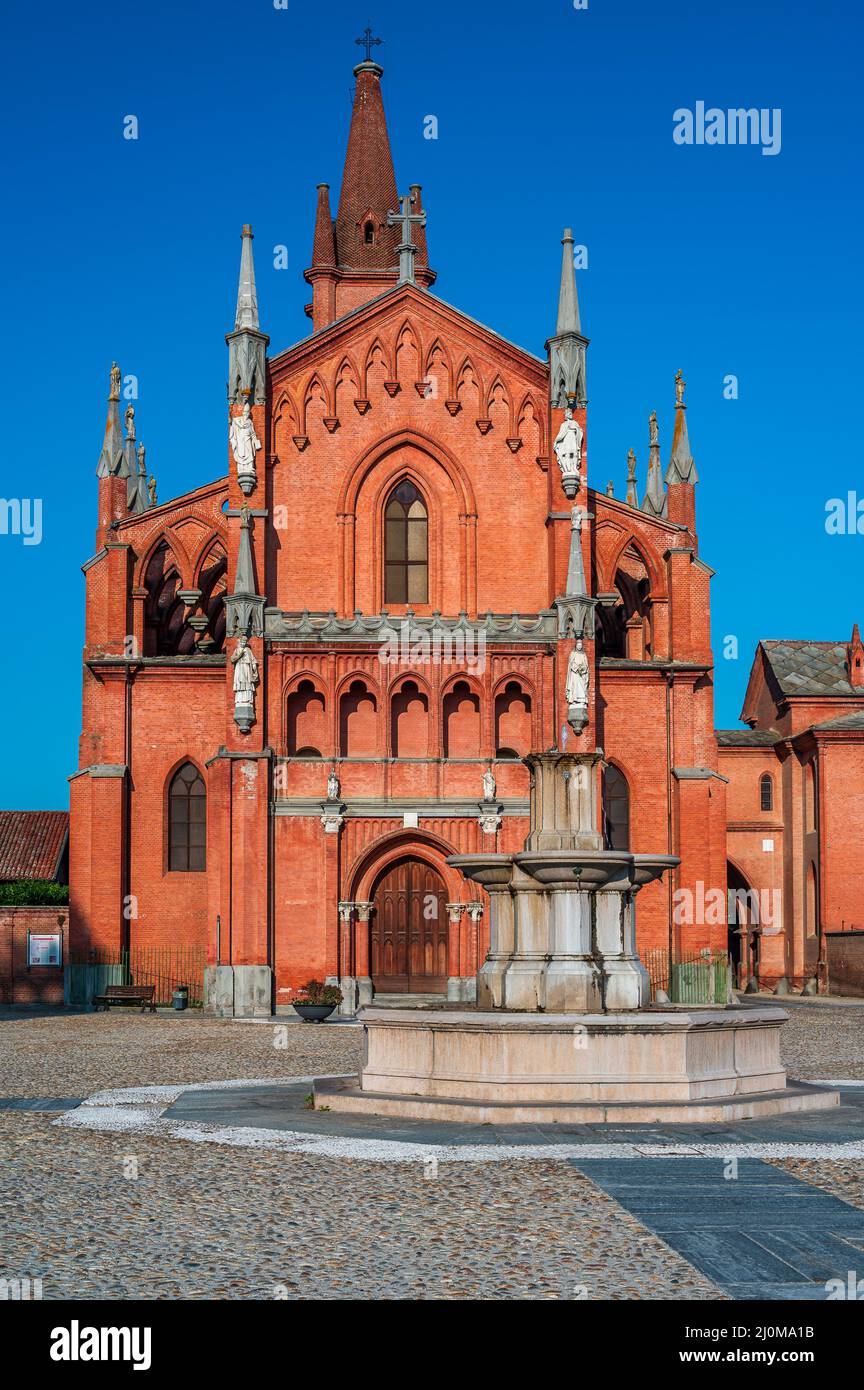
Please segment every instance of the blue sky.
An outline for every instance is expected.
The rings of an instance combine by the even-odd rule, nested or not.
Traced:
[[[0,576],[15,676],[7,681],[0,807],[64,807],[77,758],[84,586],[79,566],[92,554],[107,372],[113,357],[139,378],[138,427],[163,500],[220,475],[225,468],[225,332],[232,328],[241,223],[254,224],[261,320],[275,351],[306,335],[304,269],[310,256],[316,183],[329,180],[336,198],[347,131],[356,38],[369,22],[382,37],[385,99],[400,188],[422,182],[437,293],[537,354],[553,329],[562,226],[571,223],[590,260],[578,283],[589,354],[590,480],[623,493],[628,447],[635,446],[644,481],[648,411],[658,409],[665,462],[671,437],[676,367],[686,371],[689,432],[700,475],[697,505],[701,555],[712,566],[718,726],[735,725],[758,637],[846,638],[864,610],[858,586],[864,537],[826,535],[825,502],[864,487],[859,424],[861,194],[859,76],[863,18],[858,5],[734,0],[718,5],[556,0],[526,6],[509,0],[440,1],[428,9],[380,0],[371,5],[261,0],[64,4],[7,8],[1,117],[7,212],[2,224],[4,292],[2,497],[42,498],[42,544],[0,534]],[[782,109],[782,151],[771,158],[755,147],[675,144],[673,111],[706,106]],[[275,271],[268,249],[288,246],[288,270]],[[123,140],[123,118],[138,117],[139,140]],[[426,115],[438,116],[439,139],[423,139]],[[738,400],[724,400],[724,377],[738,376]],[[738,660],[722,658],[723,638],[738,638]]]

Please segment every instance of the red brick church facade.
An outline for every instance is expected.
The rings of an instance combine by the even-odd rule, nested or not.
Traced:
[[[332,219],[327,185],[319,186],[310,269],[312,334],[275,354],[259,324],[250,228],[244,228],[235,330],[228,335],[232,432],[227,474],[166,503],[155,502],[129,409],[121,428],[121,376],[114,370],[100,467],[96,553],[85,566],[87,614],[80,769],[71,780],[71,933],[76,948],[183,942],[207,947],[210,1006],[219,1012],[268,1013],[310,976],[340,980],[349,1007],[378,993],[441,993],[464,1000],[486,945],[484,893],[447,865],[451,853],[520,850],[528,830],[528,751],[603,751],[603,824],[609,845],[680,856],[680,868],[638,896],[640,946],[726,949],[728,923],[683,920],[673,895],[727,882],[727,790],[755,745],[719,746],[714,729],[708,567],[698,554],[695,466],[690,452],[683,380],[676,381],[673,440],[664,485],[657,420],[651,415],[647,489],[637,497],[634,460],[623,500],[588,484],[587,341],[579,321],[571,238],[566,232],[556,320],[553,283],[544,357],[516,346],[436,296],[419,186],[399,202],[382,101],[380,66],[360,63],[338,211]],[[591,672],[586,726],[569,725],[564,678],[577,637],[582,639]],[[581,460],[575,489],[555,450],[567,409],[581,430]],[[756,741],[758,768],[772,751]]]

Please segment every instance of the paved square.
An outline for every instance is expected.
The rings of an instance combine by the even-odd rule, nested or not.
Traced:
[[[7,1275],[42,1279],[44,1298],[601,1299],[826,1298],[826,1284],[864,1266],[864,1087],[848,1087],[836,1111],[726,1127],[524,1127],[392,1125],[380,1120],[312,1113],[304,1105],[311,1076],[357,1070],[362,1032],[352,1025],[244,1024],[195,1016],[100,1014],[0,1018],[0,1266]],[[793,1076],[864,1081],[864,1006],[793,1005],[783,1041]]]

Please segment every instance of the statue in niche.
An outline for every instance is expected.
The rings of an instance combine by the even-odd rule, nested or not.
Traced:
[[[557,460],[563,477],[568,478],[578,477],[580,469],[582,454],[583,432],[579,423],[574,417],[572,409],[568,407],[565,411],[565,416],[553,445]]]
[[[327,785],[327,799],[333,801],[339,800],[340,794],[340,782],[335,770],[331,770],[328,776]]]
[[[484,772],[482,780],[483,784],[483,798],[484,802],[493,802],[496,798],[496,780],[490,767]]]
[[[257,660],[248,645],[247,636],[241,635],[231,659],[234,668],[233,683],[235,710],[254,708],[255,688],[259,680],[259,669]]]
[[[581,637],[570,655],[568,664],[565,689],[565,698],[568,706],[587,706],[590,677],[588,658]]]
[[[255,432],[254,424],[251,418],[251,409],[248,401],[244,404],[241,416],[232,417],[229,432],[230,445],[237,469],[238,477],[255,478],[255,454],[261,449],[262,445]]]

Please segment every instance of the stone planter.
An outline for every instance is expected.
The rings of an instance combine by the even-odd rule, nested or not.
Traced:
[[[336,1004],[322,1004],[300,1003],[295,1002],[292,1006],[305,1022],[320,1023],[326,1020],[335,1010]]]

